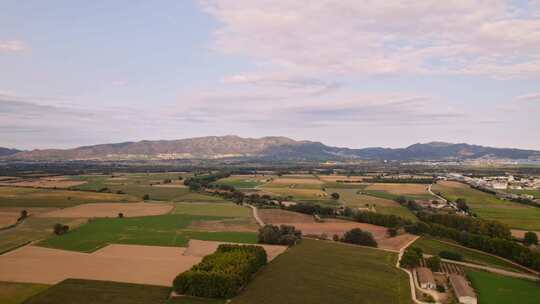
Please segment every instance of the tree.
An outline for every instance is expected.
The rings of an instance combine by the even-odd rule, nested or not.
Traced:
[[[360,245],[373,247],[377,247],[378,245],[373,236],[370,232],[361,230],[360,228],[354,228],[349,231],[346,232],[343,237],[343,242],[348,243]]]
[[[267,244],[286,245],[291,246],[296,244],[301,238],[301,231],[297,230],[294,226],[286,225],[281,225],[280,227],[272,225],[266,225],[259,229],[258,238],[258,243]]]
[[[456,252],[448,251],[442,251],[438,253],[441,258],[443,258],[458,261],[462,261],[463,259],[462,255]]]
[[[458,198],[456,201],[457,206],[461,211],[468,212],[469,210],[469,208],[467,204],[465,199],[461,198]]]
[[[124,214],[120,212],[119,214],[118,212],[118,218],[123,218],[124,216]]]
[[[69,228],[69,226],[67,225],[63,225],[59,223],[58,223],[53,226],[53,230],[56,235],[62,235],[68,232]]]
[[[393,237],[397,236],[398,233],[398,229],[393,227],[387,229],[387,233],[389,237]]]
[[[429,268],[433,271],[436,272],[440,271],[441,264],[441,260],[440,257],[436,256],[432,256],[426,260],[426,264],[428,268]]]
[[[420,262],[421,256],[419,256],[418,251],[413,249],[415,247],[409,247],[404,252],[400,261],[400,266],[406,268],[414,268],[419,266]]]
[[[150,200],[150,198],[149,194],[145,194],[143,197],[143,200],[147,201],[145,200]]]
[[[524,243],[527,245],[538,245],[538,237],[536,233],[534,232],[528,231],[530,232],[526,232],[524,236]]]
[[[331,194],[332,199],[337,200],[341,197],[340,196],[339,193],[334,192],[334,193]]]
[[[20,216],[17,221],[21,221],[27,218],[28,217],[28,213],[27,210],[22,210],[20,214]]]

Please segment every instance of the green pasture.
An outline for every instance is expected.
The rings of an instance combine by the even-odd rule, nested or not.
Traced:
[[[112,218],[96,219],[64,235],[59,236],[53,235],[37,244],[46,247],[85,252],[92,252],[110,243],[165,246],[185,246],[190,238],[205,240],[256,243],[256,234],[248,232],[216,232],[190,231],[188,228],[193,221],[216,220],[224,219],[224,217],[190,215],[182,214],[171,214],[167,215],[127,218]]]
[[[524,304],[535,304],[539,303],[540,297],[540,282],[508,277],[486,272],[480,271],[467,270],[466,273],[478,295],[478,304],[505,304],[509,303]]]

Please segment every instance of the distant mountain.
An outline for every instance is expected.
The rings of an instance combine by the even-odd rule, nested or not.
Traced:
[[[146,141],[96,145],[63,150],[57,149],[36,150],[7,154],[2,158],[25,160],[117,160],[140,159],[208,159],[235,158],[248,158],[274,160],[329,160],[352,159],[381,160],[456,160],[485,158],[502,159],[540,159],[540,151],[487,147],[475,145],[434,142],[422,144],[418,143],[405,148],[370,148],[356,149],[327,146],[319,142],[307,141],[298,141],[284,137],[245,138],[229,135],[192,138],[175,140]]]
[[[0,157],[5,156],[9,156],[15,154],[22,151],[19,151],[21,150],[6,148],[0,147]]]

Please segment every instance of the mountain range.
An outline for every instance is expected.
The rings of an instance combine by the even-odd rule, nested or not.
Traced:
[[[496,148],[462,143],[456,144],[440,142],[420,143],[403,148],[368,148],[356,149],[328,146],[319,142],[307,141],[299,141],[284,137],[243,138],[237,136],[229,135],[227,136],[213,136],[171,140],[128,142],[78,147],[73,149],[52,149],[21,151],[14,149],[0,148],[0,158],[8,160],[48,161],[71,160],[98,160],[193,159],[247,158],[273,160],[333,160],[354,159],[377,160],[459,160],[484,158],[497,159],[521,159],[540,160],[540,151],[505,148]]]

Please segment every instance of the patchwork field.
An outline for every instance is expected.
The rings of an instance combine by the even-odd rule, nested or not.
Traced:
[[[2,186],[30,187],[39,188],[48,188],[67,189],[72,187],[81,185],[86,183],[86,181],[78,181],[63,177],[59,177],[48,177],[25,179],[21,179],[19,178],[0,182],[1,187]]]
[[[107,193],[101,193],[78,191],[58,190],[15,187],[0,187],[0,207],[56,207],[63,208],[88,203],[132,202],[139,200],[130,196]]]
[[[131,217],[146,216],[166,214],[172,210],[173,208],[172,204],[150,203],[132,203],[128,204],[124,203],[102,203],[98,204],[86,204],[52,211],[39,214],[36,217],[55,218],[84,218],[107,217],[117,217],[118,213],[122,213],[124,217]]]
[[[393,200],[400,196],[404,196],[409,199],[431,199],[435,198],[428,192],[428,185],[420,184],[414,184],[398,183],[394,184],[390,183],[375,183],[373,184],[369,184],[361,191],[366,194],[374,196],[385,199]]]
[[[20,304],[25,300],[41,292],[49,287],[48,285],[38,284],[23,283],[7,282],[0,282],[0,303],[5,304]]]
[[[478,304],[505,304],[509,303],[530,304],[537,304],[540,298],[540,283],[527,280],[501,276],[499,275],[486,272],[467,270],[467,275],[478,294]]]
[[[400,235],[392,238],[387,237],[387,228],[380,226],[336,219],[327,219],[323,222],[316,222],[312,216],[300,214],[278,209],[263,209],[258,211],[261,218],[265,223],[277,225],[285,224],[294,226],[298,229],[302,231],[303,235],[315,235],[319,236],[323,234],[330,238],[334,235],[342,236],[346,232],[354,228],[359,228],[368,231],[372,233],[380,248],[391,250],[398,251],[412,240],[414,236],[407,234]]]
[[[365,248],[329,242],[305,239],[297,246],[292,247],[257,274],[255,278],[238,297],[233,299],[232,304],[276,304],[321,303],[333,304],[342,303],[394,303],[407,304],[411,303],[408,278],[405,273],[394,267],[397,259],[397,254],[374,249]]]
[[[188,248],[178,247],[171,247],[128,245],[113,244],[91,253],[84,253],[46,248],[35,246],[27,246],[0,256],[0,281],[25,282],[49,284],[56,284],[68,278],[75,278],[156,285],[161,286],[171,286],[173,279],[180,273],[189,269],[194,265],[200,262],[203,257],[214,252],[222,242],[193,241],[189,241]],[[287,247],[264,245],[270,260],[274,258],[285,251]]]
[[[482,218],[501,221],[512,228],[524,230],[540,230],[540,208],[535,207],[504,200],[500,200],[496,196],[476,190],[457,182],[439,182],[433,188],[434,193],[441,192],[443,196],[454,201],[458,198],[462,198],[466,199],[468,205],[478,216]]]
[[[217,184],[223,184],[227,185],[232,186],[238,189],[252,189],[267,183],[270,179],[274,178],[273,176],[259,175],[232,175],[232,176],[218,180]]]
[[[427,237],[422,237],[413,243],[413,246],[421,248],[425,254],[434,255],[438,255],[442,251],[449,251],[458,253],[463,256],[463,261],[480,265],[494,267],[516,272],[523,272],[523,269],[512,264],[502,259],[489,255],[483,254],[479,252],[450,244],[441,242],[435,239]]]

